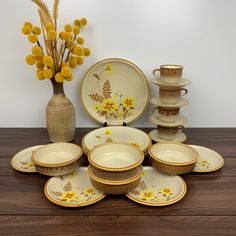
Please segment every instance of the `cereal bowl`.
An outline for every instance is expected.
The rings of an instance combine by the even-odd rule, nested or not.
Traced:
[[[129,179],[135,176],[140,172],[143,159],[144,159],[144,155],[142,151],[134,146],[123,143],[110,143],[108,144],[103,144],[96,147],[90,152],[88,158],[91,168],[92,173],[97,177],[110,181],[121,181]]]
[[[36,171],[44,175],[53,176],[57,176],[66,174],[71,172],[78,168],[80,159],[83,153],[82,149],[77,145],[69,143],[52,143],[54,144],[49,144],[42,147],[33,152],[32,156],[32,160],[35,165]]]
[[[171,174],[183,174],[191,172],[194,168],[197,162],[198,158],[198,152],[193,148],[185,144],[180,143],[170,142],[166,143],[164,142],[162,143],[157,143],[153,145],[149,148],[149,154],[151,158],[152,166],[158,170],[164,173]]]

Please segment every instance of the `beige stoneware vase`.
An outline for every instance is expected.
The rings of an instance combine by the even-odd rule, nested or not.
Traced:
[[[51,142],[70,142],[74,140],[75,134],[75,110],[73,105],[67,97],[65,96],[64,91],[63,85],[62,83],[60,84],[56,82],[52,81],[53,89],[53,95],[48,104],[46,110],[46,119],[47,127],[49,138]]]

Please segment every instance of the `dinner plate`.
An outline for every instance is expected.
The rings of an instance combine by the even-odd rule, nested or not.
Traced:
[[[106,123],[110,125],[121,125],[124,123],[128,124],[139,118],[143,113],[149,102],[149,88],[147,80],[143,72],[134,64],[126,60],[116,58],[118,59],[107,59],[99,62],[90,68],[81,82],[80,93],[82,103],[85,109],[92,118],[99,123],[103,124]]]
[[[130,144],[139,148],[144,152],[146,152],[148,148],[149,148],[151,144],[151,140],[149,136],[144,132],[138,129],[130,127],[120,126],[121,127],[116,126],[112,126],[110,127],[105,127],[96,129],[90,132],[83,137],[82,142],[82,147],[88,152],[89,152],[95,147],[101,144],[107,143],[118,142],[124,142]]]
[[[58,205],[69,207],[79,207],[93,204],[103,199],[106,195],[96,189],[92,186],[88,172],[88,167],[80,167],[71,173],[66,175],[55,177],[50,178],[45,185],[44,192],[47,198],[52,202]]]
[[[158,135],[158,131],[159,130],[156,129],[152,130],[149,134],[150,138],[155,142],[168,142],[168,141],[169,140],[164,140],[159,137]],[[175,139],[174,139],[170,141],[169,142],[179,142],[181,143],[185,141],[187,137],[186,136],[183,132],[179,131],[176,136]]]
[[[34,151],[42,147],[44,145],[37,145],[39,146],[34,146],[27,148],[23,150],[22,150],[13,156],[11,160],[11,166],[15,169],[22,172],[33,173],[37,172],[35,168],[35,166],[33,162],[32,161],[32,155],[33,151]]]
[[[180,176],[174,175],[169,175],[161,173],[156,170],[153,167],[147,166],[143,168],[143,172],[142,177],[140,184],[132,191],[125,195],[128,197],[128,198],[136,202],[144,205],[155,206],[164,206],[168,205],[173,204],[179,201],[185,196],[187,189],[186,183],[184,181]]]
[[[181,79],[179,83],[173,84],[161,82],[163,81],[159,78],[153,78],[155,79],[151,80],[152,83],[159,86],[164,87],[183,87],[188,85],[192,83],[191,82],[189,79],[183,78]]]
[[[150,103],[156,106],[162,107],[173,108],[183,107],[189,105],[189,104],[188,100],[184,98],[180,98],[176,104],[168,104],[162,103],[159,97],[156,97],[152,98],[150,102],[152,102]]]
[[[155,114],[150,117],[150,122],[156,125],[159,125],[169,127],[175,127],[183,125],[187,123],[187,118],[185,116],[181,115],[179,116],[175,122],[164,122],[159,119],[158,114]]]
[[[211,149],[201,146],[193,145],[189,145],[192,147],[197,150],[197,151],[199,155],[199,159],[193,171],[194,172],[206,172],[206,173],[210,172],[215,171],[223,167],[224,163],[224,160],[222,156],[218,153]]]

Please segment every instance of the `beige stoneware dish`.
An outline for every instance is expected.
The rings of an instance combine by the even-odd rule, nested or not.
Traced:
[[[152,98],[150,102],[151,102],[152,105],[161,107],[170,108],[174,108],[183,107],[189,105],[189,104],[188,100],[184,98],[180,98],[176,104],[165,104],[162,102],[161,101],[159,97],[155,97],[153,98]]]
[[[142,151],[134,146],[123,143],[111,143],[107,144],[103,144],[96,147],[89,153],[88,158],[89,162],[91,166],[91,171],[96,177],[101,178],[105,180],[112,181],[123,181],[131,178],[135,176],[140,172],[144,155]]]
[[[57,176],[66,174],[71,172],[78,168],[80,159],[83,153],[82,149],[77,145],[69,143],[52,143],[54,144],[49,144],[42,147],[33,152],[32,159],[33,162],[37,171],[38,172],[45,175],[52,176]]]
[[[96,129],[90,132],[83,137],[82,142],[82,147],[86,155],[87,154],[93,149],[93,148],[97,146],[105,143],[122,142],[135,146],[139,148],[145,153],[146,153],[148,149],[151,145],[151,140],[149,136],[144,132],[138,129],[130,127],[120,126],[113,126],[109,127],[105,127]]]
[[[179,143],[169,142],[167,143],[157,143],[150,147],[149,149],[149,153],[153,167],[160,171],[164,173],[171,174],[183,174],[191,172],[194,169],[199,157],[198,152],[193,148],[185,144]]]
[[[161,87],[184,87],[190,84],[191,84],[191,80],[185,78],[181,78],[181,81],[180,79],[179,83],[172,84],[163,82],[160,78],[153,78],[155,79],[151,80],[152,83]]]
[[[158,114],[154,114],[149,118],[151,119],[149,119],[152,124],[164,126],[169,127],[174,127],[181,126],[186,124],[188,120],[187,119],[184,115],[179,115],[175,122],[165,122],[160,119]]]
[[[187,189],[186,183],[184,181],[180,176],[163,174],[164,173],[159,172],[152,167],[147,166],[143,168],[143,172],[140,184],[132,191],[128,192],[126,195],[128,198],[140,204],[151,206],[166,206],[175,203],[179,201],[185,196]]]
[[[73,172],[66,175],[55,177],[50,178],[45,185],[44,190],[45,195],[49,200],[55,204],[62,206],[69,207],[80,207],[90,205],[95,203],[103,199],[106,195],[102,192],[94,188],[91,183],[87,168],[88,167],[79,167]]]
[[[99,178],[93,174],[93,173],[89,167],[89,173],[91,180],[92,185],[97,189],[107,194],[117,195],[120,194],[124,194],[132,190],[137,187],[140,182],[142,174],[142,170],[137,174],[133,177],[129,179],[127,179],[123,181],[110,181]]]

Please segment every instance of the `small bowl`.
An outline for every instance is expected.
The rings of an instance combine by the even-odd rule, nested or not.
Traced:
[[[109,143],[107,144],[103,144],[96,147],[89,153],[88,159],[91,166],[91,170],[96,177],[110,181],[121,181],[129,179],[135,176],[140,172],[143,159],[144,159],[144,155],[142,151],[136,147],[123,143]]]
[[[32,160],[35,165],[36,171],[44,175],[53,176],[58,176],[62,175],[67,174],[73,171],[79,166],[79,162],[81,157],[83,153],[82,149],[77,145],[69,143],[52,143],[54,144],[49,144],[42,147],[33,152],[32,156]]]
[[[164,143],[157,143],[153,145],[149,148],[149,154],[151,158],[152,166],[158,170],[164,173],[171,174],[183,174],[191,172],[194,168],[197,162],[198,158],[198,152],[193,148],[187,145],[180,143],[170,142],[166,143],[162,142]]]
[[[100,191],[105,193],[114,195],[125,194],[131,191],[136,188],[139,184],[141,180],[142,172],[142,168],[141,170],[137,175],[130,179],[128,179],[125,181],[109,181],[96,177],[92,172],[90,166],[88,169],[90,177],[91,182],[94,187]]]

